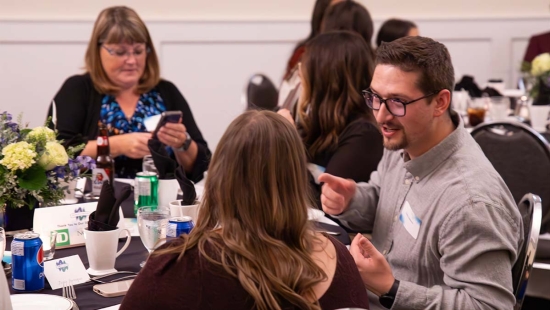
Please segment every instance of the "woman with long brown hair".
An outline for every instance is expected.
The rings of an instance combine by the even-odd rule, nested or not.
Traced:
[[[302,93],[297,107],[298,129],[306,147],[310,164],[308,166],[313,177],[312,187],[319,206],[320,206],[320,186],[317,182],[317,176],[324,171],[340,177],[352,179],[357,182],[369,182],[371,172],[375,171],[383,153],[382,138],[371,110],[365,104],[361,91],[369,87],[375,64],[369,54],[369,48],[363,38],[356,33],[345,31],[337,31],[319,35],[308,43],[301,64],[301,75]],[[287,109],[278,111],[290,121],[294,124],[294,118]]]
[[[306,156],[302,141],[293,126],[277,113],[265,111],[248,111],[232,122],[220,141],[211,162],[196,226],[189,235],[168,243],[153,253],[131,287],[122,304],[121,309],[334,309],[348,307],[368,308],[367,296],[356,267],[346,247],[331,237],[314,231],[308,219],[308,208],[311,204],[308,194],[308,177]]]

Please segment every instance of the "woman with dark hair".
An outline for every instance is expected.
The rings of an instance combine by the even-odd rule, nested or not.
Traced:
[[[288,62],[285,74],[285,78],[289,77],[292,71],[300,60],[302,55],[304,51],[304,47],[306,43],[320,33],[323,17],[327,9],[332,5],[341,1],[347,1],[345,0],[317,0],[315,4],[311,19],[311,28],[310,33],[307,38],[304,39],[298,43],[293,52],[291,57]]]
[[[321,28],[321,33],[344,30],[358,33],[365,41],[368,45],[370,57],[374,59],[374,50],[371,45],[374,29],[373,22],[370,14],[366,8],[359,3],[351,1],[345,1],[333,5],[329,7],[324,16]]]
[[[389,19],[383,23],[377,35],[376,42],[378,48],[382,42],[391,42],[397,39],[407,36],[418,36],[419,34],[418,28],[415,23],[411,21],[398,19]]]
[[[312,204],[308,192],[308,177],[306,156],[303,144],[295,128],[281,116],[269,111],[249,111],[234,119],[221,139],[211,162],[196,225],[190,233],[162,246],[153,253],[134,281],[119,309],[261,309],[315,309],[368,308],[368,297],[354,261],[346,247],[331,237],[315,231],[308,219],[308,207]]]
[[[307,151],[310,164],[309,168],[315,182],[312,185],[316,199],[320,199],[320,186],[317,182],[317,175],[324,172],[361,182],[369,181],[371,172],[375,171],[383,153],[382,138],[371,110],[366,105],[361,91],[369,87],[375,64],[369,53],[369,47],[363,38],[355,33],[347,31],[339,31],[321,34],[306,44],[306,49],[300,67],[302,91],[297,109],[298,128]],[[293,118],[288,110],[282,109],[280,113],[293,123]]]

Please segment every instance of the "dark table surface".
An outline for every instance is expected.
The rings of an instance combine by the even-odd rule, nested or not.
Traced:
[[[94,309],[99,309],[119,304],[122,302],[123,296],[109,298],[101,296],[93,292],[93,286],[99,283],[88,282],[83,284],[75,285],[75,290],[77,298],[75,301],[81,310]],[[129,247],[116,259],[115,268],[119,271],[124,271],[139,272],[141,268],[139,264],[147,258],[148,252],[141,241],[140,237],[132,237]],[[89,266],[86,251],[84,246],[78,247],[56,250],[54,259],[75,255],[79,255],[87,269]],[[46,280],[45,289],[37,293],[57,295],[62,296],[62,289],[52,290],[48,282]],[[128,276],[128,274],[121,274],[100,280],[109,280],[120,277]],[[119,243],[118,249],[121,249],[127,239],[123,238]],[[5,250],[9,250],[12,240],[8,238]],[[13,290],[10,284],[10,294],[25,294]]]
[[[122,302],[123,297],[115,297],[109,298],[101,296],[93,292],[93,287],[96,283],[89,282],[82,284],[76,285],[75,289],[77,297],[76,302],[81,310],[95,309],[99,309],[119,304]],[[140,268],[139,264],[147,258],[148,253],[139,237],[132,237],[129,247],[116,259],[115,268],[120,271],[140,272]],[[342,227],[318,222],[314,226],[319,230],[333,232],[337,234],[332,236],[347,246],[351,243],[348,233]],[[89,266],[86,251],[84,246],[56,250],[54,259],[76,255],[78,254],[87,269]],[[122,203],[121,207],[125,218],[135,218],[134,211],[133,194],[127,200]],[[62,296],[62,289],[52,290],[50,286],[46,281],[45,289],[38,293],[57,295]],[[118,195],[123,188],[130,185],[118,182],[115,185],[115,195]],[[11,246],[11,238],[8,238],[6,245],[6,250],[10,250]],[[119,277],[127,276],[127,274],[121,274],[105,279],[110,280]],[[119,242],[119,249],[123,246],[126,239],[122,238]],[[10,294],[25,294],[12,290],[10,284]]]

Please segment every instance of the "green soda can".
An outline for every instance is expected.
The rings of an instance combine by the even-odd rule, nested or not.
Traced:
[[[137,210],[142,207],[149,207],[154,211],[158,206],[158,178],[156,174],[157,173],[145,171],[136,174],[135,182],[134,187],[134,212],[137,217]]]

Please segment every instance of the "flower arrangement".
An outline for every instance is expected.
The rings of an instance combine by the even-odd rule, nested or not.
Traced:
[[[60,200],[64,198],[67,187],[60,184],[61,180],[67,182],[79,176],[80,171],[95,168],[95,161],[87,156],[73,157],[83,146],[64,148],[61,141],[56,141],[56,133],[45,126],[31,129],[21,125],[21,117],[14,123],[11,113],[3,112],[0,116],[0,209],[8,205],[18,209],[26,205],[32,209],[37,201],[44,206],[58,205]]]
[[[532,87],[530,90],[530,96],[541,103],[544,104],[550,104],[550,53],[543,53],[534,58],[532,62],[524,62],[522,66],[522,71],[528,75],[531,79],[533,83]]]

